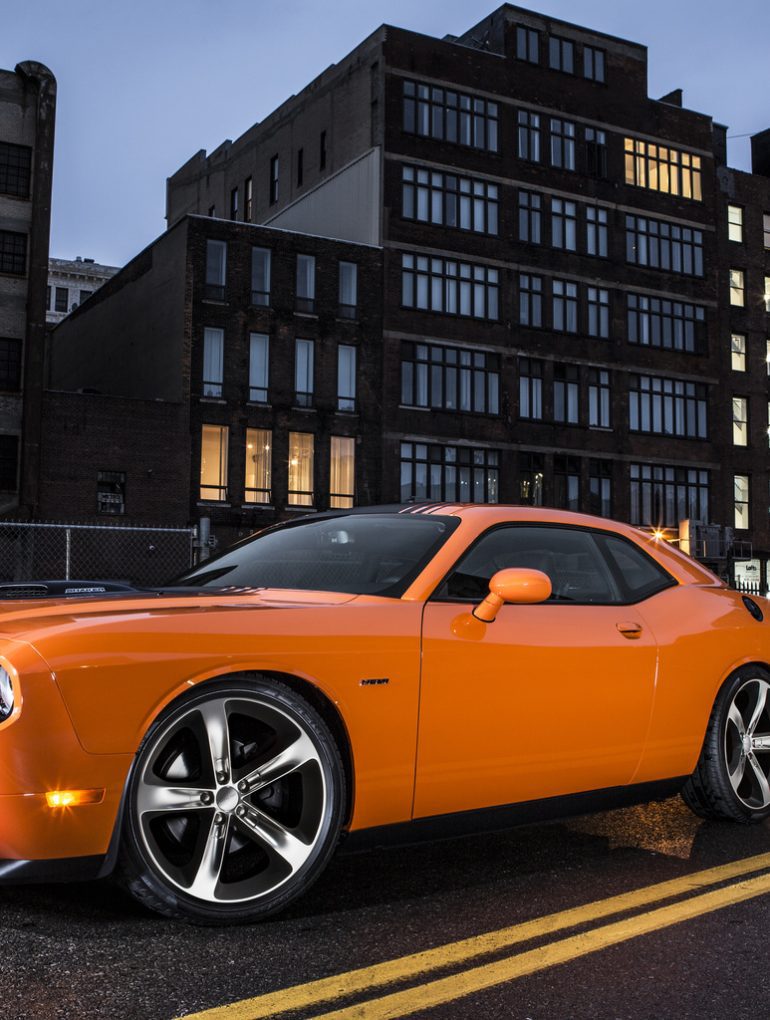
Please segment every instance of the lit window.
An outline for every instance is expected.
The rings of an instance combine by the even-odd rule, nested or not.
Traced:
[[[745,475],[734,475],[734,527],[737,529],[747,529],[749,526],[749,477]]]
[[[743,208],[733,205],[728,205],[728,237],[731,242],[743,243]]]
[[[764,293],[763,298],[766,312],[770,313],[770,276],[764,276]]]
[[[207,397],[221,397],[223,389],[223,353],[224,333],[222,329],[205,327],[204,333],[203,384],[203,395]]]
[[[624,141],[625,157],[625,183],[632,185],[700,201],[702,197],[701,182],[701,157],[666,146],[626,137]]]
[[[249,401],[259,403],[267,403],[268,399],[269,373],[269,338],[266,334],[250,333],[250,342],[249,385]]]
[[[268,306],[270,302],[271,270],[271,253],[269,249],[252,247],[252,286],[251,304],[257,306]]]
[[[225,501],[227,497],[227,481],[229,430],[226,426],[203,424],[202,429],[201,458],[200,467],[200,500]]]
[[[340,260],[339,267],[339,317],[354,319],[356,315],[357,297],[357,264]]]
[[[730,269],[729,273],[730,289],[730,305],[737,306],[743,307],[745,304],[745,278],[744,271],[735,269]]]
[[[305,433],[289,432],[288,505],[305,506],[312,506],[314,501],[314,438],[312,434]]]
[[[224,301],[225,295],[227,249],[227,244],[223,241],[209,239],[207,242],[206,261],[205,298],[212,300]]]
[[[731,366],[733,371],[746,372],[746,335],[733,333],[731,336]]]
[[[733,445],[740,446],[748,446],[748,429],[747,414],[748,402],[747,398],[733,396],[732,401],[733,441]]]
[[[354,504],[355,470],[355,440],[352,438],[331,436],[330,489],[330,505],[331,509],[340,508],[351,508]]]
[[[344,411],[355,411],[356,407],[356,350],[355,346],[339,344],[338,349],[338,366],[337,405],[338,409]]]
[[[770,340],[766,340],[766,355],[767,375],[770,376]]]
[[[272,432],[267,429],[247,429],[244,502],[266,504],[271,501]]]
[[[311,313],[315,312],[315,256],[299,254],[297,258],[296,301],[297,311]]]
[[[313,402],[314,348],[314,341],[306,339],[297,339],[295,346],[295,398],[297,406],[304,407],[311,407]]]

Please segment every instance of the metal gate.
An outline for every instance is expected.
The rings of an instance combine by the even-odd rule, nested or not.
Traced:
[[[161,585],[193,565],[197,533],[195,528],[145,527],[0,521],[0,581],[27,581],[61,579],[119,580],[139,585]]]

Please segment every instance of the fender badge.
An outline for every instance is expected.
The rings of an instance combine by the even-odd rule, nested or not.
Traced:
[[[389,678],[385,677],[383,678],[369,678],[363,679],[359,681],[360,686],[376,686],[385,685],[389,684]]]

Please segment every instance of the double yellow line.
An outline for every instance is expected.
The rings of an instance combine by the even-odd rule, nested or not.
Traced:
[[[694,895],[701,890],[770,868],[770,854],[763,854],[667,881],[408,956],[189,1015],[184,1020],[257,1020],[295,1010],[305,1010],[412,979],[423,979],[434,972],[461,965],[482,956],[498,953],[518,944],[672,898],[685,896],[675,903],[626,918],[510,956],[348,1006],[318,1015],[330,1020],[381,1020],[402,1017],[478,992],[628,940],[770,892],[770,872]]]

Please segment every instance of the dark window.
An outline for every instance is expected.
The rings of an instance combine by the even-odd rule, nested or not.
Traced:
[[[519,189],[518,195],[519,219],[519,240],[540,245],[542,236],[542,198],[540,194]]]
[[[485,352],[409,342],[403,342],[402,347],[402,402],[410,406],[439,408],[444,410],[497,415],[499,411],[500,393],[499,356]]]
[[[555,331],[577,334],[578,328],[578,295],[577,284],[561,280],[552,280],[552,326]]]
[[[557,198],[552,198],[551,205],[551,241],[552,247],[572,251],[577,251],[577,207],[575,202],[567,201]]]
[[[319,169],[324,170],[326,166],[327,156],[327,146],[326,144],[327,134],[326,130],[320,132],[319,151]]]
[[[252,256],[251,304],[257,306],[269,306],[270,302],[271,272],[271,250],[263,248],[252,247]]]
[[[94,292],[90,290],[82,290],[82,288],[79,292],[79,304],[83,304],[83,302],[87,300],[91,295]]]
[[[590,513],[600,516],[607,517],[612,517],[612,462],[601,460],[589,460],[589,502],[588,509]]]
[[[0,230],[0,273],[12,275],[25,276],[26,270],[27,238],[26,234],[4,230]]]
[[[279,194],[279,156],[276,154],[271,158],[270,163],[269,194],[269,201],[271,205],[277,203]]]
[[[519,324],[535,327],[543,327],[543,282],[542,277],[525,274],[519,274]]]
[[[628,341],[635,344],[696,353],[704,353],[705,308],[691,304],[629,293],[628,298]]]
[[[539,49],[539,32],[535,30],[521,26],[517,26],[516,33],[516,54],[518,59],[527,61],[536,64],[540,62]]]
[[[52,289],[50,285],[46,287],[46,311],[50,311],[51,309]]]
[[[315,287],[316,265],[314,256],[298,254],[296,272],[296,307],[297,311],[311,314],[315,312]]]
[[[556,507],[576,512],[580,511],[580,462],[578,458],[564,455],[555,455],[554,460],[553,478],[554,482],[554,503]]]
[[[101,514],[121,515],[125,513],[125,500],[126,476],[124,472],[106,471],[98,471],[97,476],[97,511]]]
[[[216,209],[215,205],[211,205],[208,210],[208,216],[212,218],[216,216]]]
[[[586,254],[602,257],[608,257],[608,210],[600,207],[586,206]]]
[[[22,344],[21,340],[12,338],[0,338],[0,390],[7,391],[18,391],[20,387],[21,375],[21,352]]]
[[[401,498],[403,502],[431,499],[450,502],[498,503],[499,452],[495,450],[446,445],[403,442],[401,446]]]
[[[253,211],[253,187],[252,178],[248,177],[244,183],[244,222],[251,222]]]
[[[579,424],[580,401],[579,371],[576,365],[566,365],[556,363],[554,367],[554,381],[553,385],[554,401],[554,421],[567,424]]]
[[[584,77],[588,79],[603,83],[605,80],[605,51],[600,49],[585,45],[583,50],[584,62]]]
[[[230,220],[237,220],[239,207],[239,189],[236,187],[230,190]]]
[[[519,416],[526,419],[539,420],[543,419],[543,363],[539,360],[522,357],[518,360],[519,368]]]
[[[631,523],[648,527],[677,527],[682,519],[709,520],[709,471],[682,466],[671,466],[631,463],[630,467]]]
[[[402,254],[402,302],[404,306],[462,316],[493,320],[497,320],[499,315],[499,271],[495,268],[440,258],[408,254]]]
[[[298,407],[309,407],[313,406],[314,382],[314,340],[297,338],[295,342],[295,402]]]
[[[69,293],[68,288],[56,287],[55,290],[55,312],[68,312],[68,305]]]
[[[340,318],[355,319],[357,312],[357,264],[345,261],[339,261],[338,314]]]
[[[205,299],[223,301],[225,297],[227,251],[227,243],[223,241],[207,239],[206,262]]]
[[[517,114],[517,154],[520,159],[535,162],[541,162],[541,128],[539,115],[525,110],[519,110]]]
[[[519,453],[518,463],[519,483],[519,502],[525,505],[543,506],[543,489],[545,466],[543,454],[527,453]]]
[[[703,235],[702,231],[645,217],[626,215],[626,258],[629,263],[656,268],[676,273],[704,276]]]
[[[586,172],[594,177],[607,178],[607,147],[605,131],[586,127],[585,132],[586,162]]]
[[[609,338],[610,311],[609,306],[609,290],[601,288],[587,287],[587,332],[589,336],[604,339]]]
[[[629,380],[629,430],[646,433],[704,439],[708,438],[708,392],[705,384],[661,377],[642,375],[630,375]]]
[[[5,142],[0,142],[0,194],[8,195],[23,199],[29,198],[30,192],[31,164],[32,149],[26,146]]]
[[[402,168],[402,208],[404,218],[443,225],[448,227],[496,235],[498,231],[498,186],[484,181],[407,166]]]
[[[406,80],[403,85],[404,111],[403,128],[408,133],[451,142],[493,152],[498,151],[498,104],[463,93]]]
[[[304,171],[304,149],[300,147],[297,152],[296,175],[296,181],[297,187],[301,187],[303,183]]]
[[[595,368],[588,368],[589,423],[590,427],[611,428],[611,410],[610,377],[609,371]]]
[[[19,437],[15,435],[0,435],[0,490],[8,492],[15,492],[18,488],[18,461]]]
[[[563,71],[567,73],[574,73],[574,42],[553,36],[549,37],[549,64],[550,68]]]
[[[571,122],[556,118],[551,118],[550,123],[551,149],[551,166],[560,167],[572,171],[576,170],[575,139],[576,135],[575,124]]]

